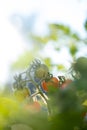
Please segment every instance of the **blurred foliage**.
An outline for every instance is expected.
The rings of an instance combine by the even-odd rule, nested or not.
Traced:
[[[69,27],[65,25],[59,24],[54,24],[56,23],[52,24],[48,24],[48,28],[49,32],[46,36],[40,37],[42,36],[32,35],[32,39],[36,42],[45,44],[44,43],[46,44],[47,43],[50,41],[56,41],[57,43],[57,45],[59,41],[61,40],[65,40],[65,43],[63,43],[63,44],[61,43],[58,44],[62,44],[62,47],[64,45],[65,44],[66,45],[68,40],[69,44],[73,41],[76,43],[76,42],[80,42],[81,40],[81,39],[77,33],[73,33],[75,32],[71,30],[70,27]],[[55,46],[56,42],[55,44],[52,46]],[[58,45],[57,46],[58,49]]]
[[[83,38],[68,26],[66,25],[55,23],[51,23],[49,24],[48,25],[48,33],[45,35],[41,35],[43,36],[38,35],[33,32],[31,33],[33,34],[29,35],[29,39],[31,39],[31,43],[33,46],[33,47],[30,52],[26,51],[22,56],[19,57],[17,61],[13,63],[11,68],[15,70],[21,69],[25,69],[30,62],[30,61],[36,57],[37,57],[43,60],[48,66],[49,67],[50,67],[52,71],[54,67],[59,71],[59,70],[63,72],[67,69],[65,65],[62,65],[62,58],[58,64],[61,64],[59,65],[56,64],[52,61],[51,56],[53,54],[50,54],[50,56],[46,56],[44,52],[45,46],[46,48],[49,43],[49,47],[51,45],[53,49],[56,53],[60,53],[64,47],[65,48],[66,48],[68,53],[72,60],[70,61],[72,61],[78,57],[76,56],[80,53],[81,49],[81,46],[85,48],[87,48],[86,42],[86,38],[83,39]],[[64,58],[66,58],[65,56]],[[86,24],[85,25],[86,27]]]
[[[18,60],[13,63],[11,67],[12,70],[21,70],[26,69],[32,60],[36,57],[37,53],[37,49],[36,48],[30,51],[28,51],[28,50],[21,55],[18,59]]]
[[[66,70],[65,66],[62,64],[58,64],[57,66],[58,70],[63,70],[61,71]]]
[[[70,54],[73,56],[77,53],[78,49],[74,43],[72,43],[69,48]]]
[[[87,32],[87,19],[84,24],[85,29]]]

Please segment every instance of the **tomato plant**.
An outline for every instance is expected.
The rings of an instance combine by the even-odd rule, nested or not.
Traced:
[[[87,79],[84,74],[82,70],[87,71],[86,69],[86,65],[84,65],[83,69],[81,67],[81,71],[80,72],[81,63],[79,66],[80,58],[73,66],[74,73],[76,70],[76,75],[72,77],[74,79],[67,78],[63,76],[53,76],[49,71],[48,67],[39,61],[34,61],[27,70],[20,74],[15,77],[14,80],[13,86],[14,90],[11,99],[5,96],[1,97],[0,100],[1,104],[0,105],[0,113],[1,129],[2,130],[9,128],[13,128],[8,126],[16,125],[16,123],[22,124],[22,123],[29,127],[33,130],[45,130],[43,129],[52,130],[58,130],[56,129],[63,130],[77,130],[75,129],[82,130],[86,130],[87,128],[87,86]],[[80,76],[78,78],[77,73],[78,72]],[[2,123],[4,120],[6,124]],[[81,58],[81,62],[84,61]]]

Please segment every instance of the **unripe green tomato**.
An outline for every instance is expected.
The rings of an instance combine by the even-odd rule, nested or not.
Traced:
[[[35,77],[38,78],[42,79],[43,78],[47,77],[49,71],[48,67],[44,64],[40,64],[42,65],[36,69],[35,72]]]
[[[16,90],[14,94],[18,101],[23,101],[26,97],[30,96],[30,92],[29,92],[28,88],[23,88],[25,89]]]

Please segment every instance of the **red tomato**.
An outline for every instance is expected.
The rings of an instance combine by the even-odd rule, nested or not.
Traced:
[[[40,104],[36,101],[35,101],[31,104],[26,104],[24,108],[27,110],[29,110],[33,112],[39,112],[41,108]]]
[[[72,81],[71,79],[66,79],[65,81],[61,86],[61,88],[64,88],[68,86]]]
[[[42,85],[43,91],[44,89],[47,93],[48,89],[47,84],[44,80],[41,85]]]
[[[54,76],[51,80],[51,82],[54,87],[58,87],[59,85],[59,80],[55,77]]]
[[[57,88],[58,86],[59,88],[59,81],[56,77],[52,77],[49,81],[45,82],[44,80],[42,83],[42,88],[47,92],[48,91],[48,87],[52,86]]]
[[[41,107],[39,103],[40,102],[34,101],[33,106],[33,108],[34,106],[36,111],[40,111]]]

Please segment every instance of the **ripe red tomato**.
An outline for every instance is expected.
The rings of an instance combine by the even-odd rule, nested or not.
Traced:
[[[64,88],[68,86],[72,81],[71,79],[66,79],[65,81],[61,86],[61,88]]]
[[[50,86],[57,88],[59,87],[59,80],[55,77],[53,77],[48,81],[47,82],[45,81],[42,82],[42,87],[44,91],[45,89],[46,93],[48,91]]]
[[[27,104],[23,107],[27,110],[29,110],[33,112],[39,112],[41,110],[41,106],[40,106],[39,102],[35,101],[31,104]]]
[[[47,92],[48,90],[47,84],[44,80],[41,85],[43,89],[43,90]]]
[[[49,86],[58,87],[59,85],[59,80],[55,77],[54,77],[46,84]]]

